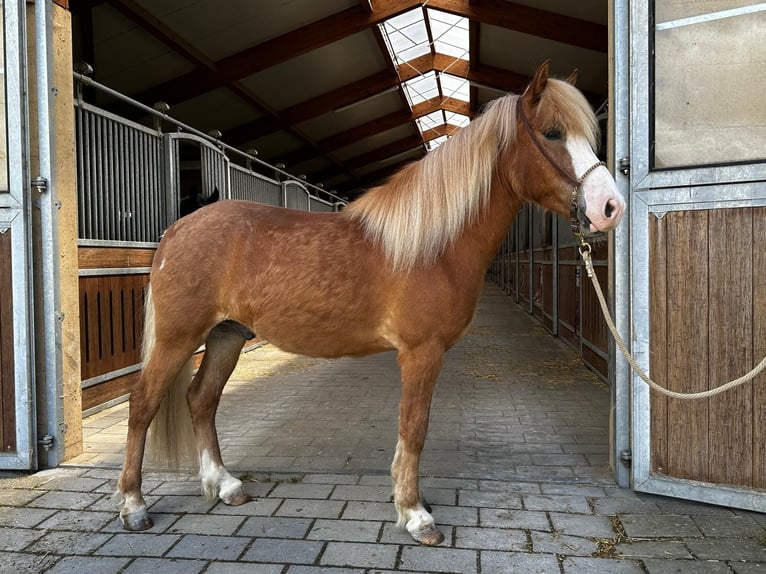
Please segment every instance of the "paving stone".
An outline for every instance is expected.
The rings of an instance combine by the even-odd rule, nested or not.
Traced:
[[[220,535],[224,536],[233,534],[239,527],[245,519],[240,516],[193,514],[187,514],[179,518],[167,531],[170,533]]]
[[[678,538],[701,537],[702,533],[689,516],[673,515],[653,515],[649,516],[643,515],[620,515],[620,519],[627,535],[630,538],[648,538],[657,537]]]
[[[640,540],[636,541],[628,540],[629,541],[618,544],[615,549],[615,557],[641,558],[687,559],[693,558],[686,546],[682,541],[670,541]]]
[[[526,533],[522,530],[493,529],[484,527],[480,528],[470,527],[456,527],[455,532],[455,546],[459,548],[469,548],[489,550],[520,551],[527,550],[528,543]]]
[[[106,483],[106,480],[102,479],[82,477],[65,477],[55,478],[39,486],[39,489],[51,491],[53,490],[62,491],[85,492],[93,492]]]
[[[478,508],[470,507],[434,506],[432,508],[432,513],[437,525],[474,526],[478,524]]]
[[[672,560],[664,559],[648,558],[643,560],[644,565],[648,574],[730,574],[733,572],[726,563],[721,561],[684,560],[685,559]],[[740,574],[740,570],[737,569],[733,570],[736,574]]]
[[[17,528],[5,527],[0,527],[0,550],[5,551],[17,551],[22,550],[36,541],[44,535],[45,531],[39,530]]]
[[[210,564],[204,574],[282,574],[284,567],[283,565],[269,564],[245,563],[240,563],[222,562],[218,561]]]
[[[403,570],[413,570],[417,572],[436,572],[468,574],[477,572],[477,553],[472,550],[463,550],[447,548],[414,546],[409,546],[402,549],[399,568]]]
[[[586,572],[596,574],[644,574],[643,570],[638,562],[634,561],[597,558],[579,557],[567,556],[563,561],[562,565],[564,574],[581,574]]]
[[[306,484],[298,483],[296,484],[278,484],[269,494],[270,497],[281,498],[313,499],[328,499],[333,490],[334,486],[326,484]]]
[[[303,483],[308,484],[320,484],[353,485],[358,483],[360,476],[352,474],[312,474],[305,477],[304,476]]]
[[[500,491],[487,491],[461,490],[458,495],[459,497],[459,504],[462,506],[471,506],[495,508],[506,509],[522,509],[522,499],[519,494]]]
[[[766,545],[762,539],[710,538],[703,539],[685,539],[686,545],[696,558],[704,560],[727,560],[731,559],[766,563]]]
[[[0,572],[16,574],[38,574],[45,571],[53,566],[61,557],[50,554],[35,554],[12,552],[5,552],[0,552]]]
[[[46,571],[46,574],[103,574],[109,572],[119,572],[132,559],[128,558],[96,557],[68,556],[63,558],[59,561],[50,569]]]
[[[86,492],[76,492],[50,491],[32,501],[27,505],[36,508],[65,509],[73,510],[74,509],[85,509],[101,498],[101,494]]]
[[[511,573],[528,574],[550,574],[559,572],[559,564],[556,556],[552,554],[531,554],[515,552],[504,552],[482,551],[480,561],[482,574],[507,574]]]
[[[314,564],[325,543],[319,541],[271,539],[263,538],[254,540],[249,549],[240,560],[243,561],[290,564]]]
[[[749,516],[728,516],[724,518],[717,516],[703,515],[705,516],[693,515],[692,520],[706,537],[762,538],[763,536],[766,540],[766,528],[762,527],[753,519]]]
[[[583,496],[561,495],[524,495],[523,500],[525,510],[539,510],[559,512],[571,512],[585,514],[591,513],[587,498]]]
[[[276,513],[277,516],[294,517],[333,518],[339,518],[346,503],[342,501],[299,499],[288,499],[280,506]]]
[[[161,556],[182,537],[176,535],[152,534],[134,532],[127,534],[119,534],[115,535],[106,543],[95,551],[96,555],[119,556],[142,556],[157,557]]]
[[[321,565],[350,567],[354,568],[393,569],[398,551],[398,546],[393,545],[340,542],[328,542],[324,553],[320,561]]]
[[[328,540],[358,542],[375,542],[380,534],[382,526],[382,522],[377,522],[346,520],[331,520],[319,519],[315,523],[308,535],[308,539],[321,540]]]
[[[331,499],[346,500],[371,501],[376,502],[386,502],[390,500],[392,494],[391,485],[381,486],[342,485],[340,485],[332,492]]]
[[[150,514],[156,513],[197,514],[203,514],[208,512],[219,502],[215,499],[208,500],[198,494],[195,496],[173,495],[162,496],[150,505],[147,499],[147,503]]]
[[[34,527],[57,512],[56,510],[48,509],[25,508],[7,507],[0,507],[0,526],[27,528]]]
[[[112,538],[112,534],[107,534],[91,533],[87,536],[83,536],[81,532],[61,531],[48,531],[45,535],[40,538],[34,543],[27,547],[27,551],[42,554],[60,554],[64,555],[73,554],[89,554]]]
[[[544,531],[550,531],[551,527],[548,516],[545,512],[537,511],[515,510],[507,510],[484,508],[480,508],[480,521],[482,526],[505,528],[537,530]]]
[[[339,568],[331,567],[312,566],[298,565],[294,565],[289,567],[287,574],[362,574],[366,571],[362,569]],[[378,570],[369,572],[378,572]]]
[[[279,506],[283,503],[283,499],[271,498],[260,498],[241,505],[235,506],[231,506],[220,503],[210,510],[210,513],[214,514],[238,516],[272,516]]]
[[[552,512],[549,515],[554,527],[555,531],[562,534],[584,537],[611,538],[616,535],[609,518],[604,516],[599,516],[576,514],[568,514]]]
[[[393,503],[382,503],[363,501],[349,501],[346,506],[341,518],[345,519],[368,520],[381,521],[397,521],[396,511]]]
[[[40,490],[20,489],[9,489],[7,490],[0,490],[0,507],[9,506],[25,506],[30,502],[46,493]],[[2,512],[3,508],[0,508],[0,512]]]
[[[201,560],[167,559],[147,558],[138,558],[125,570],[120,574],[143,574],[159,572],[163,574],[196,574],[202,572],[208,562]]]
[[[294,538],[301,539],[305,537],[313,523],[312,519],[294,518],[260,517],[253,517],[248,519],[237,532],[237,536],[254,537],[283,538]]]
[[[597,543],[586,538],[572,536],[560,535],[556,533],[548,533],[532,531],[530,534],[532,541],[532,550],[535,552],[577,556],[589,556],[597,550]]]
[[[185,535],[167,554],[167,557],[210,560],[236,560],[242,553],[250,541],[245,538],[223,536]]]
[[[88,532],[93,532],[101,530],[105,525],[115,520],[118,513],[73,511],[65,510],[60,510],[36,526],[37,528],[48,529],[57,529]]]

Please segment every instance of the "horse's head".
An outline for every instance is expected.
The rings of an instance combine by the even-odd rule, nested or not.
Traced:
[[[548,78],[548,62],[544,62],[537,71],[530,85],[518,99],[516,107],[517,139],[517,158],[516,167],[523,185],[517,187],[527,199],[539,204],[545,208],[571,218],[574,232],[591,233],[611,230],[617,226],[625,210],[625,201],[617,190],[615,182],[605,165],[599,161],[595,153],[598,143],[598,122],[589,104],[580,91],[574,87],[575,72],[565,81]]]

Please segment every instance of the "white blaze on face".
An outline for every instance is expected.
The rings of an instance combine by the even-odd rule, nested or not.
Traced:
[[[591,222],[590,232],[607,231],[614,229],[620,221],[625,210],[625,201],[618,191],[614,180],[607,168],[602,166],[596,169],[587,176],[580,190],[586,206],[585,214]],[[582,137],[567,138],[566,146],[570,154],[574,169],[577,178],[581,177],[588,169],[599,161],[586,138]]]

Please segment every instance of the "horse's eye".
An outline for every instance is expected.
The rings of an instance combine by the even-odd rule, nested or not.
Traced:
[[[550,128],[543,132],[544,137],[548,140],[560,140],[562,137],[562,131],[558,128]]]

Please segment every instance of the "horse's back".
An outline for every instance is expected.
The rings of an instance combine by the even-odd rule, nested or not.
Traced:
[[[313,355],[365,354],[391,347],[379,334],[385,290],[381,261],[353,221],[337,213],[310,213],[240,201],[223,201],[205,207],[178,221],[167,231],[156,254],[151,277],[154,295],[172,303],[179,316],[193,316],[192,320],[208,327],[224,320],[235,320],[247,326],[260,336],[289,351]]]

